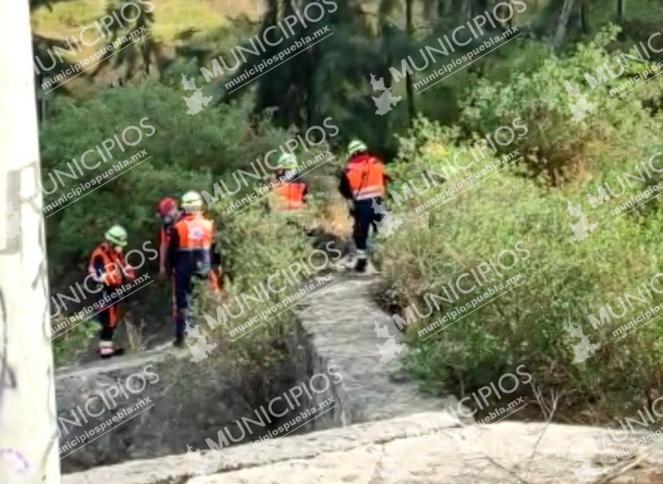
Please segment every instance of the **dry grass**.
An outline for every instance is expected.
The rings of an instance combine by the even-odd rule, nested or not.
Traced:
[[[151,0],[154,2],[155,22],[153,33],[156,40],[166,43],[175,42],[179,34],[186,31],[205,32],[212,31],[228,25],[229,20],[243,15],[253,20],[257,19],[260,12],[258,0]],[[104,14],[106,2],[98,0],[70,0],[54,3],[51,8],[41,7],[32,12],[32,28],[36,33],[49,38],[63,39],[72,36],[77,36],[81,28],[92,23]]]
[[[326,233],[340,239],[345,239],[349,238],[352,232],[352,219],[349,215],[346,202],[339,196],[335,196],[325,205],[322,211],[322,217],[320,223],[320,228]]]

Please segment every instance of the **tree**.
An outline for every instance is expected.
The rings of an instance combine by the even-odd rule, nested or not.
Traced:
[[[57,67],[52,68],[53,72],[47,71],[38,67],[35,77],[36,93],[38,104],[38,117],[40,122],[43,123],[48,114],[49,109],[49,105],[55,96],[54,92],[55,88],[45,89],[42,87],[49,77],[58,72],[62,72],[76,64],[67,61],[63,57],[62,61],[58,60]],[[33,41],[32,45],[35,61],[38,65],[37,59],[45,60],[50,58],[55,49],[60,48],[64,50],[67,48],[66,42],[58,39],[51,38],[33,33],[32,37]]]
[[[566,35],[569,19],[575,5],[575,0],[563,0],[563,3],[560,15],[559,16],[556,33],[554,39],[554,46],[559,49]]]
[[[589,11],[590,7],[589,4],[589,0],[582,0],[581,5],[581,16],[580,14],[582,32],[585,34],[589,34],[591,29],[589,19]]]
[[[154,12],[146,9],[145,3],[135,0],[114,0],[109,2],[106,9],[105,16],[117,15],[124,4],[134,4],[141,14],[129,26],[114,21],[109,28],[111,35],[108,41],[107,47],[110,53],[103,58],[94,71],[93,76],[99,75],[105,66],[111,65],[115,71],[119,71],[118,82],[123,83],[135,76],[141,63],[145,75],[150,75],[150,67],[154,63],[158,68],[163,61],[160,57],[159,48],[152,35],[152,26],[154,22]],[[131,35],[138,36],[132,39]]]
[[[624,19],[625,15],[625,0],[617,0],[616,4],[617,10],[617,21],[621,23]]]
[[[408,101],[409,122],[412,123],[416,117],[415,95],[414,91],[412,75],[408,72],[406,75],[406,89]],[[406,30],[408,43],[412,43],[414,34],[413,13],[413,0],[406,0],[405,7],[406,5]]]
[[[453,0],[452,12],[456,14],[456,16],[464,21],[469,20],[472,15],[472,0]]]
[[[39,187],[40,168],[29,11],[29,2],[0,2],[0,40],[5,48],[0,49],[0,83],[3,94],[0,98],[0,115],[3,119],[0,134],[0,482],[34,482],[53,484],[60,483],[50,326],[42,199]]]
[[[393,51],[388,48],[401,42],[405,37],[402,30],[397,31],[386,18],[385,11],[400,4],[397,0],[382,0],[377,13],[363,10],[362,2],[353,0],[346,2],[338,2],[336,11],[328,15],[324,21],[304,28],[300,25],[293,26],[297,33],[290,37],[289,43],[301,34],[310,35],[325,24],[333,34],[309,48],[301,49],[294,60],[287,60],[255,80],[256,110],[274,109],[274,120],[282,126],[295,125],[301,129],[318,124],[327,116],[331,116],[342,125],[341,132],[351,136],[361,137],[369,143],[377,143],[388,134],[384,126],[389,122],[387,117],[375,117],[375,107],[372,101],[369,81],[371,73],[384,78],[385,85],[389,86],[388,68],[397,57],[392,57]],[[301,0],[294,2],[283,0],[269,0],[263,15],[261,33],[275,25],[296,8],[301,11],[313,0]],[[254,64],[272,56],[289,44],[268,48],[263,55],[250,57],[245,65],[234,74],[239,76]],[[244,88],[236,91],[240,94],[252,91]],[[237,94],[230,90],[226,95],[226,99]]]
[[[440,10],[442,9],[442,2],[439,0],[424,0],[423,11],[424,19],[432,25],[436,23],[440,14]]]
[[[277,67],[264,74],[257,83],[256,100],[257,109],[276,107],[275,119],[285,125],[293,124],[304,130],[315,122],[317,108],[314,93],[316,89],[314,81],[317,62],[321,54],[317,44],[301,50],[296,54],[296,61],[290,61],[288,57]],[[286,17],[295,15],[295,10],[301,11],[310,0],[291,1],[287,0],[267,0],[260,29],[260,36],[264,35],[267,29],[273,29]],[[293,27],[295,34],[282,45],[268,47],[258,56],[248,58],[246,63],[236,72],[236,76],[241,76],[245,71],[276,54],[293,40],[306,32],[313,32],[313,28],[306,29],[299,23]],[[227,95],[234,96],[234,90],[243,93],[248,90],[243,88],[228,91]]]

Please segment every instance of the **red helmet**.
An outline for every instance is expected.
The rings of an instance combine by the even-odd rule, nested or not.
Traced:
[[[177,200],[171,197],[167,197],[160,200],[157,205],[157,212],[161,217],[165,217],[171,214],[175,210],[177,209],[178,205]]]

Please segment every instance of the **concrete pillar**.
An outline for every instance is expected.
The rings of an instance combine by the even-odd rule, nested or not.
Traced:
[[[37,122],[33,72],[33,63],[28,0],[1,0],[0,5],[0,482],[4,484],[53,484],[60,483],[53,375],[53,363],[51,347],[44,228],[42,213],[42,198],[38,182],[40,175]]]

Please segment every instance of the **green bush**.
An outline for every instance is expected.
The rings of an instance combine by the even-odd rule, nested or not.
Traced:
[[[660,76],[622,98],[610,94],[611,90],[648,67],[646,63],[631,62],[626,66],[624,74],[616,78],[598,77],[597,73],[606,67],[616,72],[619,52],[611,52],[606,48],[615,38],[618,30],[611,26],[587,44],[579,44],[574,54],[568,57],[559,57],[550,49],[545,56],[546,60],[532,71],[514,71],[507,82],[493,82],[487,79],[476,80],[465,99],[460,124],[467,133],[477,133],[481,136],[492,133],[501,126],[508,126],[519,117],[529,126],[527,136],[518,139],[515,144],[521,150],[530,175],[556,185],[581,178],[590,178],[608,167],[614,167],[634,159],[641,159],[658,136],[660,124],[644,106],[644,101],[659,98],[663,89]],[[601,82],[592,87],[588,75]]]
[[[602,305],[612,303],[625,293],[638,293],[635,287],[648,281],[660,268],[661,225],[663,213],[655,206],[617,218],[610,211],[647,186],[637,183],[622,195],[592,208],[586,195],[598,193],[600,184],[634,168],[635,162],[618,169],[607,169],[591,184],[575,183],[561,189],[542,186],[518,175],[518,168],[506,168],[493,174],[422,216],[415,213],[415,208],[441,191],[468,177],[470,172],[449,170],[449,161],[463,146],[452,144],[457,132],[420,119],[402,145],[400,160],[391,170],[397,181],[392,188],[391,211],[405,223],[380,246],[380,261],[402,319],[406,320],[406,308],[414,303],[426,315],[425,294],[441,294],[446,284],[520,242],[529,252],[529,256],[501,278],[493,276],[478,290],[407,326],[409,349],[404,360],[407,368],[420,380],[423,389],[435,393],[470,392],[493,381],[522,362],[530,370],[538,387],[559,392],[563,414],[570,409],[608,411],[613,415],[624,414],[646,403],[663,381],[660,363],[663,352],[663,333],[655,321],[618,342],[611,332],[647,308],[663,301],[657,294],[647,306],[595,329],[588,321],[588,314],[598,314]],[[521,272],[524,282],[431,337],[417,331],[464,304],[484,290]],[[446,183],[415,194],[403,203],[407,183],[430,171],[449,173]],[[574,346],[580,342],[567,330],[570,323],[581,327],[592,343],[601,346],[582,364],[574,364]],[[592,222],[599,225],[582,241],[575,240],[572,225],[579,221],[568,212],[579,204]]]
[[[97,323],[92,321],[87,324],[81,324],[74,327],[54,340],[53,351],[54,362],[56,367],[64,366],[73,362],[82,354],[86,352],[94,338],[97,337],[99,327]]]
[[[253,118],[250,104],[231,104],[207,108],[195,115],[186,114],[186,105],[182,97],[186,92],[154,83],[149,83],[138,87],[112,89],[89,101],[81,102],[58,98],[55,115],[44,123],[41,135],[43,167],[42,172],[45,188],[50,191],[54,185],[48,176],[56,169],[71,173],[67,164],[127,127],[139,125],[141,119],[147,128],[142,142],[124,153],[115,147],[113,162],[109,161],[73,180],[62,177],[67,185],[45,198],[45,204],[51,203],[68,190],[106,170],[114,163],[144,148],[149,160],[95,190],[88,196],[83,196],[67,207],[47,218],[47,228],[51,274],[57,277],[64,271],[71,271],[72,265],[84,260],[94,245],[100,241],[106,228],[115,222],[125,225],[133,242],[155,239],[156,232],[154,214],[156,201],[164,196],[177,196],[190,189],[207,190],[223,174],[248,164],[286,139],[286,132],[272,127],[267,121]]]
[[[289,135],[286,131],[272,127],[267,116],[260,118],[253,114],[251,105],[244,103],[210,106],[193,116],[186,114],[186,105],[182,98],[184,92],[153,82],[141,86],[112,89],[89,101],[77,101],[59,98],[54,115],[44,122],[41,134],[43,167],[42,176],[45,189],[50,191],[54,185],[49,177],[56,170],[71,173],[72,159],[79,160],[81,155],[130,125],[139,125],[142,119],[151,136],[145,136],[138,145],[123,152],[114,148],[114,160],[104,163],[74,180],[64,177],[65,185],[44,199],[47,205],[78,184],[89,180],[108,169],[113,164],[144,148],[150,159],[80,197],[60,211],[46,215],[51,292],[68,292],[67,284],[82,281],[86,274],[86,265],[91,250],[102,241],[105,230],[112,224],[120,223],[129,231],[129,250],[141,248],[148,241],[155,249],[159,224],[154,215],[156,201],[165,196],[178,196],[190,189],[213,191],[213,184],[236,169],[246,166],[284,142]],[[247,240],[233,240],[224,245],[228,263],[235,273],[250,273],[257,251],[241,251]],[[89,339],[90,327],[96,330],[96,325],[91,322],[83,325],[75,337],[55,339],[59,361],[65,361]],[[168,317],[151,312],[153,301],[165,297],[156,285],[137,296],[142,302],[136,306],[149,318]],[[219,226],[222,239],[227,243],[229,236],[223,221]],[[153,271],[156,267],[155,262],[140,271]],[[87,165],[92,167],[92,157]]]
[[[310,223],[315,214],[309,213],[295,219],[286,218],[278,214],[269,214],[261,206],[255,206],[229,217],[223,215],[230,199],[218,203],[214,208],[218,225],[222,228],[218,234],[222,249],[223,268],[227,273],[226,284],[220,300],[202,291],[195,311],[197,324],[220,346],[215,350],[214,357],[223,362],[224,367],[239,379],[264,383],[276,375],[286,376],[283,368],[290,364],[291,357],[286,348],[286,339],[292,331],[293,315],[290,310],[278,311],[273,318],[238,337],[230,332],[260,313],[271,308],[299,289],[315,271],[304,270],[294,278],[290,269],[304,266],[311,267],[306,263],[313,256],[313,245],[302,228]],[[222,311],[229,310],[230,320],[210,329],[210,321],[221,322],[217,312],[220,307]],[[238,301],[244,295],[256,298],[246,305],[239,315]],[[289,287],[281,294],[265,290],[268,279],[272,287]],[[256,392],[251,398],[260,398],[261,390],[253,389],[247,393]],[[268,294],[264,300],[258,301],[264,294]]]

